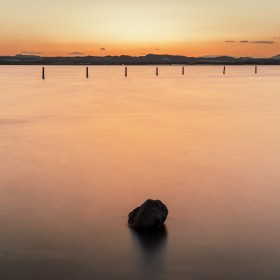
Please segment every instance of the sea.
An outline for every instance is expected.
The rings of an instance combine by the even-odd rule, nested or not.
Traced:
[[[125,66],[89,66],[89,78],[86,77],[86,66],[45,66],[45,79],[42,79],[42,66],[0,66],[0,280],[145,280],[276,280],[280,278],[280,66],[258,66],[256,74],[254,66],[227,66],[223,75],[223,66],[184,66],[184,76],[180,65],[159,66],[158,77],[155,66],[128,66],[128,74],[125,78]],[[127,226],[128,213],[148,199],[159,199],[169,208],[169,214],[164,228],[156,232],[140,233],[132,230]]]

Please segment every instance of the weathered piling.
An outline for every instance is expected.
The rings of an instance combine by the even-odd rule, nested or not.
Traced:
[[[223,75],[227,74],[226,73],[226,67],[224,65],[223,71]]]
[[[156,68],[156,76],[160,75],[159,74],[159,70],[157,66]]]
[[[125,67],[125,77],[129,76],[128,75],[128,69],[129,68]]]
[[[182,75],[186,74],[185,73],[185,67],[182,67]]]
[[[259,73],[258,72],[258,66],[255,66],[255,74]]]
[[[42,78],[44,81],[45,77],[45,69],[46,68],[42,67]]]
[[[90,68],[86,67],[86,78],[89,78],[89,69]]]

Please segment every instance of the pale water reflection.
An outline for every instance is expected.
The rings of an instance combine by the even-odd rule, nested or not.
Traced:
[[[280,67],[261,66],[256,76],[253,67],[229,66],[224,77],[221,66],[187,66],[183,77],[180,66],[160,66],[158,78],[153,66],[128,67],[128,77],[124,78],[124,67],[89,66],[90,79],[85,78],[85,67],[46,67],[46,80],[41,80],[41,66],[0,66],[0,280],[39,280],[136,279],[155,279],[272,280],[280,278],[280,224],[279,220],[280,178],[279,164],[280,150]],[[147,238],[131,232],[127,225],[127,214],[148,198],[161,199],[169,208],[166,234]]]

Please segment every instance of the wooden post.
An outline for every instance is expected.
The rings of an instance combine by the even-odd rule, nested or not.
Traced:
[[[89,69],[90,68],[86,67],[86,78],[89,78]]]
[[[42,78],[44,81],[45,77],[45,69],[46,68],[42,67]]]
[[[160,75],[159,74],[159,70],[157,66],[156,68],[156,76]]]
[[[223,75],[227,74],[226,73],[226,67],[224,65],[223,71]]]
[[[185,73],[185,69],[186,68],[182,67],[182,75],[186,74]]]
[[[258,68],[259,67],[255,66],[255,74],[259,73],[258,72]]]
[[[125,77],[129,76],[128,75],[128,70],[126,66],[125,68]]]

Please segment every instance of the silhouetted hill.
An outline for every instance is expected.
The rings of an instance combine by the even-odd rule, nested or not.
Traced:
[[[124,65],[160,65],[183,64],[194,64],[217,65],[251,65],[255,64],[266,65],[280,65],[280,55],[270,58],[260,58],[242,57],[238,58],[227,56],[215,56],[193,57],[189,57],[177,55],[163,55],[149,54],[144,56],[134,57],[125,55],[117,56],[106,56],[102,57],[98,56],[88,56],[66,57],[44,57],[32,55],[24,55],[21,54],[13,56],[0,56],[0,65]]]

